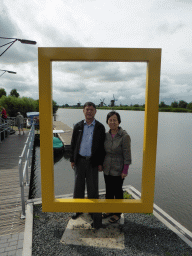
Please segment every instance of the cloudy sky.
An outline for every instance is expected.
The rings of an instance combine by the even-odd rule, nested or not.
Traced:
[[[16,41],[0,58],[0,70],[16,71],[17,75],[6,73],[0,77],[0,88],[5,88],[8,95],[12,89],[17,89],[20,95],[38,99],[38,47],[104,47],[127,48],[162,48],[161,80],[160,89],[160,99],[169,104],[173,101],[184,100],[188,102],[192,102],[192,0],[186,0],[70,0],[43,0],[39,1],[11,0],[1,0],[0,11],[0,37],[25,39],[37,41],[37,45],[26,45]],[[146,63],[121,63],[75,62],[71,63],[53,62],[53,98],[59,105],[66,104],[74,104],[81,102],[92,101],[98,105],[102,99],[108,105],[114,94],[117,104],[144,104],[145,97]],[[12,40],[0,40],[0,46],[11,41]],[[7,48],[5,46],[0,48],[0,54]]]

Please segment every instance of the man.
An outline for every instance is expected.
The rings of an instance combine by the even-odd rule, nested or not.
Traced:
[[[85,181],[86,181],[88,197],[94,199],[98,199],[98,171],[102,171],[102,166],[104,159],[104,150],[105,130],[104,126],[98,121],[94,119],[96,112],[96,107],[94,103],[90,102],[86,102],[84,105],[83,112],[85,116],[85,120],[78,122],[75,126],[73,132],[71,144],[71,155],[70,159],[71,165],[75,172],[75,177],[74,198],[84,198],[85,190]],[[73,214],[72,218],[75,219],[80,215],[83,214],[78,212]]]
[[[22,134],[21,133],[21,129],[23,132],[24,135],[23,125],[24,119],[23,114],[22,116],[20,112],[18,112],[17,115],[16,120],[16,124],[18,127],[19,134],[18,135]]]

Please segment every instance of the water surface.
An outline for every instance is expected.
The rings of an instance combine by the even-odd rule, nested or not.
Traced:
[[[192,113],[166,113],[160,112],[159,115],[156,168],[155,196],[154,200],[157,205],[192,232],[192,190],[191,186],[192,182],[191,166],[192,152],[192,138],[191,134],[192,120]],[[130,167],[128,176],[125,180],[124,185],[132,185],[141,192],[142,165],[143,151],[144,112],[132,111],[125,111],[121,110],[120,113],[122,121],[121,126],[127,131],[131,138],[132,160],[132,164]],[[54,170],[55,195],[59,195],[73,193],[74,178],[74,174],[71,168],[68,155],[66,152],[63,156],[59,156],[55,159]],[[81,109],[59,109],[57,115],[57,120],[67,124],[71,127],[77,122],[84,118],[83,113]],[[35,180],[36,188],[35,197],[41,197],[40,178],[40,152],[39,147],[36,147],[35,176]],[[97,110],[96,119],[103,123],[105,127],[108,131],[108,126],[106,123],[106,116],[109,110]],[[100,172],[99,183],[100,189],[105,188],[104,183],[103,174]]]

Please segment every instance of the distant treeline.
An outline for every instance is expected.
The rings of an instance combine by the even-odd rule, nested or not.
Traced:
[[[7,115],[11,117],[15,117],[17,114],[17,112],[22,112],[20,113],[24,115],[25,118],[27,112],[39,112],[39,100],[35,100],[31,98],[25,97],[19,98],[21,97],[9,96],[5,96],[3,95],[0,99],[0,110],[3,106],[6,109]],[[54,101],[52,102],[53,106],[53,114],[57,112],[58,107],[57,103]]]
[[[162,101],[159,105],[159,111],[162,112],[191,112],[192,114],[192,102],[188,103],[182,100],[178,102],[175,101],[170,104],[172,105],[167,105]],[[126,105],[114,106],[113,107],[109,106],[105,106],[101,107],[100,105],[97,105],[97,109],[101,109],[118,110],[128,110],[141,111],[145,111],[145,104],[141,105],[137,104],[133,105],[129,105],[131,106]],[[70,106],[67,104],[63,105],[58,107],[63,108],[71,108],[82,109],[83,107],[84,106],[80,106],[80,107],[76,105]]]

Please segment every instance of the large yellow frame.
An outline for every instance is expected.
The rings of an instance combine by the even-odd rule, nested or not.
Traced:
[[[39,72],[39,94],[40,116],[40,140],[41,162],[42,205],[43,212],[123,212],[152,213],[153,209],[155,178],[156,154],[158,119],[159,92],[160,80],[161,49],[143,48],[48,48],[40,47],[38,50]],[[146,92],[145,101],[144,141],[143,148],[142,184],[141,200],[115,200],[93,199],[61,199],[55,198],[54,191],[54,175],[53,152],[53,144],[52,139],[53,135],[52,112],[52,61],[84,61],[88,62],[92,61],[97,62],[147,62]]]

